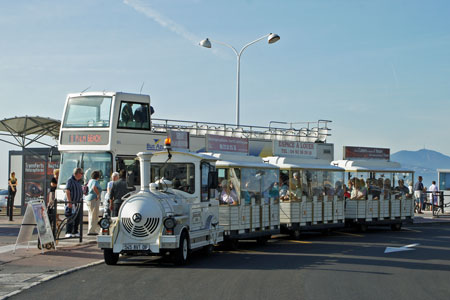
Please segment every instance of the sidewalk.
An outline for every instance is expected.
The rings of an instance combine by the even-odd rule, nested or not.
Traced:
[[[12,252],[20,225],[22,221],[22,216],[15,216],[12,223],[4,216],[0,216],[0,238],[2,241],[0,244],[0,300],[13,295],[40,283],[73,271],[103,262],[103,255],[101,251],[96,245],[96,237],[90,236],[83,236],[83,242],[79,244],[79,238],[60,241],[57,246],[57,250],[48,250],[43,253],[37,247],[37,235],[33,235],[33,241],[28,250],[25,245],[17,249],[15,253]],[[10,236],[8,233],[12,231],[15,236]]]
[[[415,214],[413,224],[433,224],[446,223],[450,222],[450,212],[446,212],[445,216],[440,214],[440,215],[436,217],[434,216],[433,215],[431,211],[423,211],[423,214],[419,214],[417,213]]]

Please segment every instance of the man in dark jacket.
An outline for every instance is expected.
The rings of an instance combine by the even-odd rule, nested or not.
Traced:
[[[82,188],[80,182],[83,176],[83,168],[75,168],[72,176],[68,180],[66,184],[66,190],[65,190],[67,201],[68,201],[66,209],[66,216],[69,217],[68,222],[66,228],[66,233],[65,237],[79,237],[79,233],[80,213],[82,214],[81,209],[77,209],[80,205],[83,200],[83,195]],[[73,215],[74,212],[77,215]]]
[[[119,212],[120,207],[123,202],[122,197],[131,191],[136,189],[134,187],[130,189],[127,185],[126,178],[126,170],[120,170],[119,177],[120,175],[120,179],[114,182],[110,192],[110,208],[112,212],[112,217],[117,217]]]

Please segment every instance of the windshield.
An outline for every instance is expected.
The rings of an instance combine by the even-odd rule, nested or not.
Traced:
[[[195,173],[194,164],[190,163],[170,163],[166,164],[156,163],[151,163],[151,182],[155,182],[162,177],[165,179],[170,180],[174,189],[182,190],[183,191],[192,194],[195,192]]]
[[[112,161],[110,153],[63,153],[61,157],[60,173],[58,185],[65,185],[67,181],[72,175],[74,168],[79,167],[83,168],[84,172],[83,179],[83,183],[87,183],[91,176],[92,172],[96,170],[100,171],[100,175],[99,182],[102,190],[106,190],[106,186],[110,179],[112,168]]]
[[[64,119],[63,127],[69,128],[78,127],[109,127],[110,123],[110,112],[112,99],[111,97],[95,96],[89,96],[87,97],[81,97],[69,98]]]

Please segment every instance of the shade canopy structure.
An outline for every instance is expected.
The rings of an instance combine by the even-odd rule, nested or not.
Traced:
[[[59,137],[59,131],[61,122],[57,120],[49,118],[37,116],[24,116],[22,117],[16,117],[0,120],[0,137],[0,141],[23,148],[27,147],[34,142],[42,145],[51,147],[53,146],[39,140],[46,136],[53,138],[57,141]],[[14,141],[9,141],[2,138],[1,137],[12,137]]]

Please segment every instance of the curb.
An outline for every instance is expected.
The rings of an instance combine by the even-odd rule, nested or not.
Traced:
[[[20,288],[20,289],[1,297],[0,300],[8,299],[9,298],[22,292],[40,284],[62,276],[80,270],[91,267],[97,265],[98,265],[104,262],[104,260],[98,260],[100,261],[93,262],[82,266],[76,267],[63,271],[59,272],[59,273],[48,276],[36,282],[34,282],[28,286]]]

